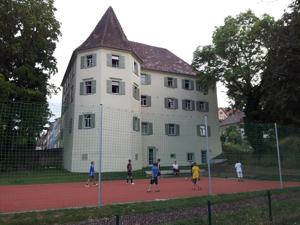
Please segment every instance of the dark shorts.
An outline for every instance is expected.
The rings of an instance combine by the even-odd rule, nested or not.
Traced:
[[[197,179],[193,179],[193,183],[196,184],[197,183]]]
[[[173,172],[178,172],[179,174],[179,169],[173,169]]]
[[[127,176],[130,177],[132,177],[132,172],[127,172]]]
[[[157,177],[154,177],[153,181],[151,178],[150,182],[151,186],[154,182],[157,186],[158,182]]]
[[[94,175],[90,175],[89,177],[90,179],[94,179]]]

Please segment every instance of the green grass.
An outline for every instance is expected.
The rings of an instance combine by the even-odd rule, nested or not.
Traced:
[[[174,209],[179,209],[191,207],[207,207],[207,200],[210,200],[213,208],[213,204],[240,201],[248,199],[267,196],[267,191],[258,191],[254,192],[227,194],[223,194],[212,196],[202,196],[178,199],[172,199],[159,202],[159,205],[156,201],[150,202],[143,202],[128,204],[122,204],[102,206],[101,208],[94,207],[70,209],[54,210],[9,214],[0,214],[0,225],[28,225],[35,224],[44,225],[61,224],[69,222],[84,221],[90,219],[94,219],[114,217],[117,213],[122,216],[136,214],[143,214],[151,212],[157,212],[168,211]],[[274,211],[273,215],[280,220],[285,218],[289,219],[293,216],[297,216],[294,212],[299,210],[300,203],[299,200],[294,200],[287,203],[282,209],[281,202],[277,202],[273,203],[272,208]],[[244,219],[245,213],[240,213],[238,210],[234,216],[230,215],[233,213],[226,213],[213,216],[213,224],[222,224],[221,221],[235,221],[239,223],[244,223]],[[248,214],[248,218],[254,218],[256,222],[260,219],[266,222],[268,218],[261,214],[255,215],[257,212],[264,211],[261,209],[252,211],[249,208],[247,212]],[[294,188],[276,189],[271,190],[271,194],[274,195],[282,193],[289,193],[300,192],[299,187],[292,187]],[[177,224],[201,224],[201,219],[195,217],[191,222],[182,221]],[[203,224],[207,224],[207,219],[203,218]],[[227,224],[238,224],[236,223],[226,223]],[[277,212],[276,210],[284,210]]]

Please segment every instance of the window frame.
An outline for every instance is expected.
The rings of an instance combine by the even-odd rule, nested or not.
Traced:
[[[179,124],[171,123],[167,123],[169,124],[165,124],[165,134],[169,136],[180,136],[180,126]],[[171,131],[170,128],[174,131],[173,132],[169,132]],[[171,126],[173,127],[170,127]]]
[[[164,102],[165,106],[165,108],[174,110],[177,109],[178,109],[178,99],[171,97],[166,97]],[[172,105],[175,107],[170,107]]]
[[[194,163],[195,159],[195,153],[193,152],[189,152],[185,153],[187,154],[187,159],[188,163],[189,161],[193,161]],[[189,157],[190,154],[192,157]]]

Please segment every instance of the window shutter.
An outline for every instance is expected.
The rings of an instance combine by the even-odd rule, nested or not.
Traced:
[[[195,101],[191,101],[191,105],[193,112],[195,109]]]
[[[146,84],[150,85],[151,83],[151,75],[150,74],[146,74]]]
[[[132,89],[133,97],[136,98],[135,93],[135,87],[136,86],[132,85]]]
[[[192,80],[190,80],[191,84],[191,90],[194,90],[194,81]]]
[[[164,86],[167,87],[168,85],[167,86],[168,77],[164,77]]]
[[[107,80],[107,93],[112,93],[112,81],[111,80]]]
[[[95,128],[95,114],[91,114],[91,128]]]
[[[139,99],[140,95],[140,91],[138,87],[137,90],[137,94],[136,99],[139,100],[140,98]]]
[[[69,133],[73,132],[72,131],[72,117],[69,122]]]
[[[151,96],[146,96],[146,103],[148,107],[151,107]]]
[[[78,128],[78,129],[82,129],[83,121],[83,115],[79,115]]]
[[[107,66],[112,67],[112,54],[107,54]]]
[[[199,111],[200,111],[199,101],[196,101],[196,110]]]
[[[135,130],[135,121],[136,117],[133,117],[133,121],[132,126],[133,124],[133,130]]]
[[[173,78],[174,84],[174,88],[177,88],[177,78]]]
[[[85,56],[81,56],[81,68],[82,70],[85,66],[85,59],[86,57]]]
[[[211,136],[211,127],[209,126],[207,126],[208,134],[208,136]]]
[[[178,99],[174,99],[175,101],[175,109],[178,109]]]
[[[185,79],[182,79],[182,89],[185,89]]]
[[[125,69],[125,56],[121,56],[119,57],[120,63],[120,68]]]
[[[74,62],[72,70],[72,76],[73,78],[76,72],[76,63]]]
[[[185,102],[187,100],[182,99],[182,109],[185,110],[186,109]]]
[[[168,135],[169,135],[169,124],[165,124],[165,134]]]
[[[136,131],[140,131],[140,119],[137,119],[138,125],[138,130]]]
[[[198,125],[196,126],[197,132],[197,136],[200,136],[200,125]]]
[[[168,108],[168,98],[165,98],[164,105],[165,103],[165,108]]]
[[[84,93],[84,82],[80,82],[80,95],[83,95]]]
[[[61,140],[63,140],[63,129],[62,128],[60,133],[61,135]]]
[[[121,93],[119,94],[124,95],[125,95],[125,82],[120,82],[120,85]]]
[[[92,94],[96,93],[96,80],[92,80]]]
[[[92,67],[95,67],[97,62],[97,54],[92,54]]]
[[[209,110],[209,103],[207,102],[205,102],[205,111],[208,112]]]
[[[148,123],[148,134],[151,135],[153,134],[153,124],[152,123]]]
[[[180,136],[180,125],[178,124],[176,124],[175,127],[176,136]]]

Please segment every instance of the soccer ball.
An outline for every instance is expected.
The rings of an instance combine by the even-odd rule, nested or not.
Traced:
[[[187,179],[189,178],[185,178],[185,181],[189,180]]]

